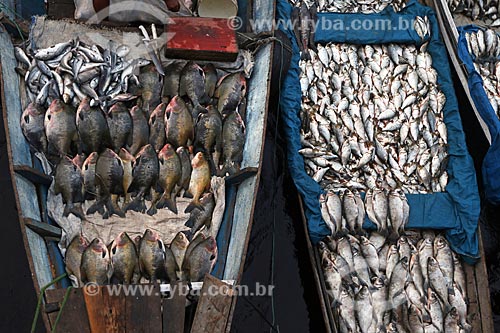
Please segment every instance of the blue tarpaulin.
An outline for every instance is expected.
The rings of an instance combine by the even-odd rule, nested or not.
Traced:
[[[418,4],[415,0],[411,0],[401,12],[395,13],[390,6],[378,14],[356,14],[322,13],[318,14],[318,27],[316,31],[316,42],[323,43],[331,42],[363,44],[378,44],[394,42],[401,43],[410,43],[420,45],[422,41],[407,21],[412,22],[416,16],[427,16],[431,25],[431,33],[428,50],[433,60],[433,67],[438,71],[438,83],[446,98],[444,110],[444,120],[448,130],[448,146],[449,160],[448,166],[449,182],[445,193],[407,195],[410,208],[410,218],[407,228],[438,229],[445,229],[447,237],[454,251],[462,255],[467,262],[474,263],[479,257],[477,227],[480,209],[480,204],[473,162],[468,152],[458,110],[458,105],[453,86],[446,51],[439,34],[438,25],[434,12],[429,8]],[[299,113],[301,106],[300,70],[299,65],[299,49],[290,24],[281,24],[280,29],[286,33],[291,40],[293,52],[290,68],[283,85],[280,102],[287,144],[288,166],[296,186],[304,201],[304,208],[311,240],[314,244],[329,234],[329,230],[321,216],[319,197],[324,191],[305,171],[303,157],[297,152],[301,149],[300,134],[301,123]],[[292,6],[285,0],[278,0],[278,19],[285,23],[290,17]],[[371,229],[373,225],[367,218],[364,226]],[[380,26],[381,20],[387,20],[385,28]],[[387,29],[387,22],[391,23]]]
[[[468,73],[468,84],[471,96],[481,117],[488,127],[491,137],[491,145],[483,161],[482,169],[485,192],[485,196],[487,200],[495,204],[500,204],[500,122],[488,99],[488,97],[483,87],[483,81],[480,75],[475,69],[473,64],[474,56],[469,53],[465,33],[476,32],[481,28],[473,25],[468,25],[458,28],[459,33],[458,48],[458,56],[464,64]]]

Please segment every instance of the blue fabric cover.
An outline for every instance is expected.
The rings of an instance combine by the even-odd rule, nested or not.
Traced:
[[[483,87],[483,81],[480,75],[475,69],[473,64],[473,60],[474,55],[469,54],[465,34],[469,32],[475,32],[479,30],[478,26],[470,25],[457,28],[459,32],[458,49],[458,56],[464,64],[468,73],[468,84],[471,96],[480,115],[488,127],[491,137],[491,145],[483,161],[482,169],[485,192],[485,196],[487,200],[494,204],[500,204],[500,122],[488,99],[488,97]]]
[[[439,229],[446,229],[446,235],[454,251],[462,255],[467,262],[474,263],[479,257],[477,227],[480,209],[480,205],[475,172],[472,160],[467,150],[456,98],[452,83],[446,50],[441,40],[435,15],[431,9],[411,0],[402,12],[396,14],[390,6],[377,15],[324,13],[318,14],[319,24],[315,37],[317,42],[345,42],[361,44],[387,43],[392,42],[422,44],[421,40],[413,29],[399,30],[397,26],[399,20],[411,19],[417,16],[427,16],[431,24],[431,33],[428,50],[433,59],[433,65],[438,73],[438,82],[447,99],[444,109],[444,120],[448,128],[449,158],[448,168],[449,182],[446,193],[418,195],[407,195],[410,207],[410,216],[408,228]],[[296,186],[303,199],[311,242],[316,243],[329,234],[329,230],[321,216],[319,198],[323,190],[305,171],[303,157],[297,152],[301,147],[299,134],[301,125],[299,114],[301,103],[299,56],[299,49],[294,35],[289,24],[279,24],[279,28],[287,34],[291,41],[293,50],[291,65],[282,88],[280,103],[287,143],[288,165]],[[342,21],[347,28],[353,20],[376,20],[381,18],[391,20],[395,28],[382,32],[375,29],[345,31],[328,29],[328,24],[322,24],[320,20],[331,20],[334,24]],[[278,0],[277,7],[278,23],[289,22],[292,6],[285,0]],[[375,227],[367,218],[364,227],[369,228]],[[376,27],[374,22],[370,27]]]

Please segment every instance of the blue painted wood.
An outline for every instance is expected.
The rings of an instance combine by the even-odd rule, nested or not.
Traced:
[[[272,45],[270,44],[261,49],[256,56],[254,71],[251,79],[249,83],[249,89],[247,97],[247,110],[245,147],[243,155],[242,168],[251,167],[260,167],[264,141],[264,135],[267,112],[267,104],[269,92],[269,83],[271,71],[271,59]],[[231,236],[224,275],[224,279],[238,280],[241,266],[244,261],[244,256],[247,246],[247,235],[250,231],[250,227],[253,219],[253,210],[257,192],[259,173],[241,183],[238,189],[234,214],[234,222],[232,226]]]
[[[2,66],[2,77],[4,90],[3,94],[6,116],[6,130],[8,134],[9,152],[13,165],[32,165],[31,155],[19,125],[19,120],[22,114],[18,75],[13,69],[18,65],[14,55],[14,49],[9,36],[6,32],[0,30],[0,59]],[[39,288],[49,283],[52,279],[51,268],[47,248],[44,239],[33,231],[27,228],[22,224],[26,236],[25,241],[34,276]],[[31,182],[16,174],[14,176],[14,187],[18,202],[20,207],[18,207],[22,216],[35,219],[40,221],[40,210],[38,204],[38,200],[35,186]]]

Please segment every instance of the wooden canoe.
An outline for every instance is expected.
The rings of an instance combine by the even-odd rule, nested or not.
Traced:
[[[493,333],[494,329],[487,275],[487,271],[484,254],[484,250],[480,230],[479,233],[479,247],[481,259],[475,266],[463,263],[463,266],[466,278],[468,314],[473,333]],[[321,261],[318,249],[310,241],[307,221],[304,212],[302,199],[299,194],[299,202],[302,215],[304,230],[306,236],[309,255],[313,270],[322,308],[322,312],[327,332],[338,332],[338,322],[331,308],[329,298],[326,291],[326,287],[321,265]]]
[[[68,289],[69,281],[64,279],[47,288],[41,307],[41,315],[47,331],[51,331],[59,311],[63,308],[57,331],[66,332],[181,332],[192,327],[191,332],[218,332],[229,331],[236,303],[236,293],[232,291],[223,296],[200,298],[196,309],[186,316],[186,299],[179,296],[163,300],[160,293],[170,286],[156,286],[157,290],[147,297],[134,297],[125,295],[113,296],[102,288],[97,293],[98,297],[90,298],[80,289]],[[40,165],[32,155],[19,125],[19,120],[22,114],[21,101],[22,88],[18,74],[13,70],[17,65],[12,42],[8,33],[0,28],[0,79],[2,110],[7,139],[10,169],[22,234],[35,289],[38,293],[56,278],[65,272],[63,259],[57,245],[62,230],[49,219],[46,208],[46,190],[52,179],[43,173]],[[213,285],[224,286],[224,280],[237,285],[241,279],[253,218],[254,207],[260,179],[267,114],[273,53],[272,43],[261,47],[255,56],[255,65],[247,93],[247,132],[241,173],[226,179],[226,208],[217,239],[219,250],[218,260],[211,277],[207,276],[204,283],[198,287],[203,290]],[[248,18],[259,20],[274,17],[275,5],[273,1],[256,0],[241,6],[248,9]],[[255,33],[265,32],[257,26]]]

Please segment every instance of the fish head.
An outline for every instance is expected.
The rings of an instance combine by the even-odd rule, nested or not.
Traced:
[[[321,241],[318,244],[318,249],[321,251],[325,251],[327,250],[327,246],[325,242]]]
[[[176,153],[172,145],[167,143],[162,149],[159,154],[158,156],[160,161],[164,161],[167,160],[176,154]]]
[[[377,289],[381,289],[385,287],[385,285],[384,278],[380,277],[374,277],[373,280],[373,286]]]
[[[127,149],[123,148],[121,148],[119,152],[119,156],[122,161],[127,162],[133,162],[135,161],[135,157],[131,154],[129,153]]]
[[[215,238],[212,236],[211,236],[204,240],[206,250],[211,253],[215,255],[217,255],[217,244]],[[212,257],[211,260],[213,260]]]
[[[86,97],[82,99],[77,109],[77,117],[81,119],[83,119],[83,114],[88,111],[91,110],[90,101],[91,100],[87,97]]]
[[[210,192],[206,193],[205,193],[200,200],[202,204],[203,204],[209,201],[214,200],[214,194]]]
[[[448,247],[448,244],[446,240],[443,236],[440,235],[436,237],[434,241],[434,246],[435,250],[440,250],[444,248]]]
[[[160,103],[154,110],[151,114],[150,118],[149,119],[149,124],[150,126],[155,124],[155,122],[159,119],[163,120],[165,116],[165,111],[167,107],[167,104],[165,103]]]
[[[149,158],[156,154],[155,150],[154,149],[151,144],[146,144],[148,145],[143,146],[136,156],[136,159],[139,159],[139,157],[145,158]]]
[[[170,116],[170,114],[175,113],[180,113],[182,110],[187,109],[187,106],[183,99],[180,96],[176,95],[171,100],[166,109],[166,113],[165,117],[167,117],[167,112]]]
[[[194,169],[197,168],[201,167],[202,165],[207,163],[205,157],[204,157],[202,152],[198,152],[193,159],[191,164]]]
[[[77,165],[80,168],[82,168],[83,165],[86,159],[85,160],[85,155],[81,154],[82,155],[77,155],[72,159],[73,163]]]
[[[431,267],[435,268],[439,267],[439,264],[437,260],[433,257],[429,257],[427,263],[429,267]]]
[[[97,238],[96,238],[91,242],[90,247],[94,253],[101,255],[100,256],[104,259],[109,259],[109,252],[107,247],[101,239]]]
[[[361,244],[363,245],[367,245],[371,244],[371,241],[366,237],[365,236],[361,236],[360,238],[361,240]]]
[[[139,117],[144,116],[144,112],[143,111],[140,107],[136,105],[130,111],[130,115],[131,113],[132,118],[136,118]]]
[[[83,163],[82,170],[86,171],[87,170],[92,167],[95,167],[96,164],[99,156],[97,152],[93,152],[87,157]]]
[[[120,102],[118,102],[111,106],[111,107],[109,110],[108,114],[111,115],[115,113],[119,113],[128,111],[128,110],[124,103]]]
[[[178,248],[185,249],[187,248],[189,244],[189,240],[188,240],[186,235],[182,232],[178,232],[174,238],[172,242],[172,244],[175,244]]]

